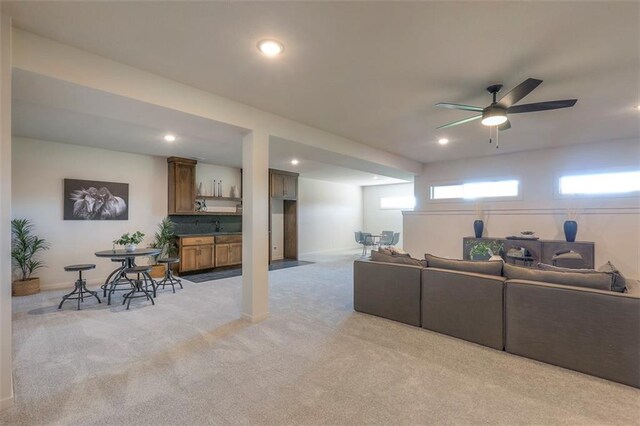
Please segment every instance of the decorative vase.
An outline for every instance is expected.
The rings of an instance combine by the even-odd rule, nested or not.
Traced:
[[[136,249],[136,244],[128,244],[126,245],[125,246],[125,251],[130,252],[134,252]]]
[[[473,224],[475,236],[477,238],[481,238],[483,233],[484,224],[482,220],[475,220]]]
[[[232,185],[230,189],[230,197],[233,198],[237,198],[237,189],[235,185]]]
[[[565,237],[567,242],[575,242],[575,239],[577,234],[577,230],[578,226],[576,221],[572,220],[568,220],[564,222],[564,231]]]
[[[203,182],[200,182],[198,186],[197,193],[198,196],[204,196],[204,189]]]
[[[12,296],[23,296],[35,294],[40,292],[40,281],[38,277],[34,277],[26,280],[17,280],[12,282]]]

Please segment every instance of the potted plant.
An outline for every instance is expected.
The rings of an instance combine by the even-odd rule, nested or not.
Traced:
[[[497,241],[483,241],[473,242],[473,241],[469,243],[470,246],[469,255],[472,260],[488,260],[494,256],[498,256],[503,249],[503,244]]]
[[[37,255],[41,252],[49,248],[49,244],[43,239],[32,234],[34,226],[29,219],[14,219],[11,221],[12,229],[12,241],[11,254],[14,266],[20,273],[20,279],[12,282],[12,296],[21,296],[35,294],[40,291],[40,282],[38,277],[32,277],[33,272],[45,266],[44,262],[37,259]]]
[[[114,244],[124,246],[126,251],[131,252],[135,251],[137,245],[141,243],[145,235],[145,234],[139,231],[137,231],[132,234],[126,233],[122,235],[119,239],[113,241]]]
[[[153,263],[152,270],[150,275],[154,278],[163,278],[165,274],[165,265],[157,263],[158,259],[168,257],[171,253],[175,252],[176,246],[175,237],[173,233],[174,231],[174,223],[168,218],[164,218],[158,225],[158,229],[154,236],[154,240],[150,247],[161,249],[160,253],[150,257]]]

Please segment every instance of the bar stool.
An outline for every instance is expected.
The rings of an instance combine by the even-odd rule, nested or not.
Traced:
[[[111,262],[120,263],[120,266],[112,271],[107,278],[102,286],[100,287],[103,292],[103,297],[107,297],[107,292],[116,291],[130,290],[130,283],[122,277],[123,272],[126,267],[126,258],[113,257],[115,258],[111,258]],[[128,288],[123,289],[116,286],[126,285]],[[108,304],[110,304],[110,298],[109,296]]]
[[[149,274],[151,270],[151,266],[135,266],[130,268],[126,268],[124,271],[126,278],[133,287],[130,292],[125,294],[122,304],[127,304],[127,310],[129,310],[131,299],[145,297],[146,299],[151,301],[152,305],[155,305],[154,298],[156,295],[156,290],[155,283]],[[127,276],[135,274],[138,276],[135,280],[132,280]],[[149,281],[151,282],[152,290],[151,294],[148,289]]]
[[[63,267],[65,271],[79,271],[79,276],[77,281],[76,279],[74,290],[70,293],[63,296],[58,308],[61,309],[64,302],[68,300],[77,300],[77,310],[80,310],[80,302],[84,302],[85,293],[94,296],[100,304],[101,302],[96,292],[88,290],[86,286],[86,280],[83,279],[82,275],[82,271],[93,269],[97,266],[94,264],[76,264]]]
[[[156,261],[162,264],[166,264],[166,270],[164,279],[157,283],[158,288],[162,286],[163,291],[166,285],[171,285],[174,293],[175,293],[175,284],[179,285],[182,290],[183,287],[180,279],[174,277],[171,265],[181,262],[179,258],[163,258]]]

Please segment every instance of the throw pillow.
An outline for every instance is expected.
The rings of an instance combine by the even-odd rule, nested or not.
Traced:
[[[389,255],[376,251],[371,251],[371,257],[372,261],[399,264],[417,266],[423,267],[424,266],[420,260],[412,258],[409,256],[399,256]]]
[[[599,272],[604,272],[613,274],[614,278],[613,279],[612,291],[624,292],[627,288],[626,278],[622,275],[618,268],[609,261],[598,269]]]
[[[503,264],[502,260],[498,261],[471,261],[452,259],[440,257],[429,254],[425,254],[425,259],[428,267],[475,273],[500,276],[502,275],[502,268]]]
[[[577,270],[569,270],[572,272],[567,272],[552,270],[544,270],[532,268],[521,267],[505,263],[504,266],[504,276],[510,279],[524,280],[542,282],[603,290],[611,290],[613,279],[612,275],[603,272],[591,271],[587,273],[583,272],[574,272]]]
[[[387,255],[391,255],[393,254],[391,250],[380,247],[378,250],[379,252]]]

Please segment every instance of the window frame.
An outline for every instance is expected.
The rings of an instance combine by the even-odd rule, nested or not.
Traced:
[[[498,176],[467,179],[441,181],[434,182],[429,185],[428,199],[430,203],[457,203],[461,204],[468,203],[476,203],[480,201],[485,202],[500,202],[519,201],[523,200],[522,181],[521,176],[510,175],[508,176]],[[447,186],[491,182],[498,182],[501,181],[518,181],[518,194],[514,196],[496,196],[472,198],[457,198],[435,199],[433,198],[433,188],[439,186]]]
[[[562,194],[560,191],[560,179],[564,177],[572,176],[589,175],[606,174],[632,172],[640,172],[640,166],[624,166],[620,167],[610,167],[559,171],[554,174],[554,198],[559,200],[574,199],[600,199],[623,198],[638,198],[640,195],[640,190],[636,191],[620,193],[598,193],[590,194],[586,193],[578,194]]]

